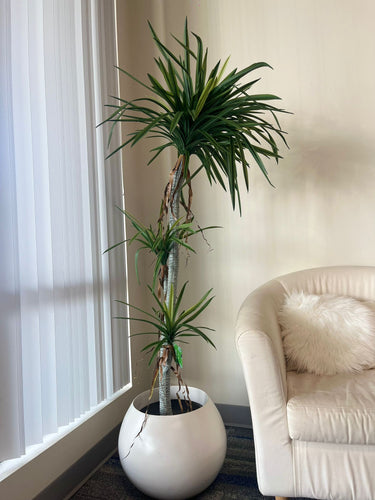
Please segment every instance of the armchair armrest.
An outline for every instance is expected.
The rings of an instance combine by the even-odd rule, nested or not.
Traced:
[[[291,475],[292,467],[292,447],[288,431],[286,407],[287,397],[286,390],[286,369],[279,324],[277,320],[277,313],[283,301],[284,289],[278,281],[271,281],[248,296],[241,308],[238,317],[236,327],[236,345],[242,363],[252,416],[256,457],[258,484],[261,491],[264,495],[271,495],[294,496],[294,484]]]

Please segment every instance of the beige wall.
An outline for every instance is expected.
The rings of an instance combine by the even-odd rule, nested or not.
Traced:
[[[206,389],[217,403],[247,404],[246,392],[234,344],[233,328],[238,309],[245,296],[258,285],[278,275],[300,269],[324,265],[347,264],[372,265],[375,261],[374,192],[375,184],[375,32],[374,28],[375,4],[372,0],[188,0],[120,0],[118,12],[120,29],[120,64],[142,79],[147,72],[155,72],[152,45],[146,22],[149,18],[163,40],[169,32],[181,35],[185,16],[189,18],[190,28],[200,34],[210,49],[211,62],[231,56],[231,67],[243,67],[253,62],[263,60],[273,65],[274,71],[263,71],[257,91],[275,93],[283,98],[283,106],[295,114],[282,117],[282,124],[287,131],[290,150],[283,150],[284,158],[278,167],[269,162],[269,173],[277,189],[270,188],[255,167],[251,170],[251,193],[243,195],[243,217],[232,211],[229,199],[219,188],[211,188],[203,177],[195,181],[194,212],[201,225],[220,225],[224,228],[208,235],[212,252],[203,241],[197,240],[199,255],[190,257],[189,271],[183,269],[181,280],[189,279],[193,299],[213,285],[216,298],[202,322],[216,329],[213,338],[217,346],[217,352],[197,341],[185,350],[185,378],[189,383]],[[147,222],[155,221],[162,189],[174,156],[166,156],[156,165],[146,168],[148,141],[124,156],[127,209]],[[130,299],[140,304],[145,300],[131,273]],[[122,79],[122,95],[135,95],[135,86]],[[139,371],[143,363],[136,362]]]

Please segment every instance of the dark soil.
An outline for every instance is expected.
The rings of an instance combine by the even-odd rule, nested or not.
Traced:
[[[152,403],[147,407],[147,406],[141,409],[142,412],[145,413],[148,407],[148,415],[160,415],[159,410],[159,401]],[[171,402],[173,415],[178,415],[182,413],[177,399],[172,399]],[[189,403],[183,400],[181,402],[183,409],[183,413],[190,412]],[[192,402],[192,411],[199,409],[202,405],[193,401]]]

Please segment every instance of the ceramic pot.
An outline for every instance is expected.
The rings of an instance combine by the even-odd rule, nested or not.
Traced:
[[[178,500],[192,497],[205,489],[213,482],[221,468],[225,458],[227,442],[226,433],[222,419],[215,405],[205,392],[199,389],[189,387],[190,399],[202,405],[199,409],[179,415],[167,416],[158,416],[148,415],[145,423],[145,414],[140,410],[148,404],[149,390],[135,397],[125,416],[121,428],[119,438],[119,454],[122,466],[130,481],[141,491],[153,498]],[[155,390],[151,402],[158,401],[158,390]],[[170,395],[174,398],[178,387],[172,386]]]

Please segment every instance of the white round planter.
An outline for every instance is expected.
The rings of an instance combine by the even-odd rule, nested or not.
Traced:
[[[125,416],[120,431],[118,447],[122,466],[129,479],[141,491],[154,498],[175,500],[189,498],[201,492],[213,482],[221,468],[225,458],[227,442],[225,428],[219,412],[212,401],[203,390],[189,387],[190,399],[202,405],[202,407],[192,412],[170,416],[158,416],[148,415],[142,431],[141,429],[146,415],[140,410],[148,404],[149,391],[144,392],[135,398]],[[155,390],[151,402],[158,401],[158,390]],[[178,387],[171,387],[171,394],[174,399]]]

